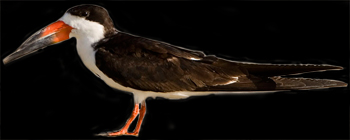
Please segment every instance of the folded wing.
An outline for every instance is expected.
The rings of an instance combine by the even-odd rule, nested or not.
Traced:
[[[162,42],[123,33],[119,32],[108,39],[101,41],[98,46],[95,46],[96,51],[96,63],[99,69],[105,73],[115,81],[124,86],[146,91],[166,92],[181,91],[233,91],[289,89],[296,89],[300,83],[311,83],[312,87],[306,84],[308,88],[319,86],[320,87],[332,87],[329,81],[323,80],[315,80],[318,82],[309,82],[309,79],[284,79],[273,77],[280,75],[297,74],[307,72],[342,69],[341,67],[328,65],[291,65],[285,64],[281,65],[269,64],[247,63],[238,62],[227,60],[210,55],[205,55],[203,52],[190,50]],[[296,85],[291,86],[294,80]],[[315,84],[319,82],[326,85]],[[338,86],[345,84],[336,84]]]

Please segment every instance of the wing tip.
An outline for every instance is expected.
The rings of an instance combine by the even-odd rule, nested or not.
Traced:
[[[334,80],[333,81],[335,85],[328,86],[331,88],[334,87],[347,87],[348,85],[348,84],[342,81]]]
[[[341,70],[345,69],[341,66],[331,65],[324,65],[322,66],[326,66],[329,68],[326,70]]]
[[[337,80],[329,79],[322,79],[304,78],[289,78],[283,77],[277,76],[279,77],[270,77],[277,85],[276,89],[283,89],[302,90],[323,89],[329,88],[346,87],[349,85],[345,82]]]

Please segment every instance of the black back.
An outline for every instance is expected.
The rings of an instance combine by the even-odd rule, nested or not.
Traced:
[[[115,81],[124,86],[141,90],[162,92],[181,91],[210,90],[253,90],[274,89],[275,85],[272,81],[266,78],[261,78],[249,75],[246,69],[237,63],[230,62],[213,56],[206,56],[201,52],[188,50],[162,42],[118,32],[118,33],[96,44],[95,49],[97,49],[96,58],[96,63],[99,69]],[[231,77],[239,77],[239,82],[232,84],[229,89],[225,87],[233,78]],[[257,86],[257,83],[262,81],[269,86]],[[194,58],[202,60],[190,60]],[[233,87],[232,85],[238,85]]]

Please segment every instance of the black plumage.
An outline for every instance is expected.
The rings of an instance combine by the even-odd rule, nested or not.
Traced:
[[[337,87],[346,85],[344,82],[325,80],[320,80],[312,82],[308,79],[286,80],[287,78],[282,79],[275,76],[294,74],[317,71],[342,69],[342,67],[329,65],[324,65],[302,64],[297,65],[289,64],[265,64],[236,62],[216,57],[212,55],[206,56],[203,52],[190,50],[162,42],[121,32],[115,32],[114,34],[95,44],[94,48],[97,50],[96,55],[96,63],[99,69],[105,73],[109,77],[123,86],[145,91],[167,92],[182,91],[225,91],[256,90],[308,89],[315,88]],[[287,86],[282,84],[288,82]]]

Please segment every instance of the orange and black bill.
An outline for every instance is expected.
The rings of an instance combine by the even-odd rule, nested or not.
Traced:
[[[32,35],[18,48],[12,53],[3,59],[3,64],[7,64],[13,61],[21,58],[37,51],[53,44],[55,44],[66,40],[69,39],[69,35],[71,31],[73,28],[62,21],[57,21],[41,29]]]

